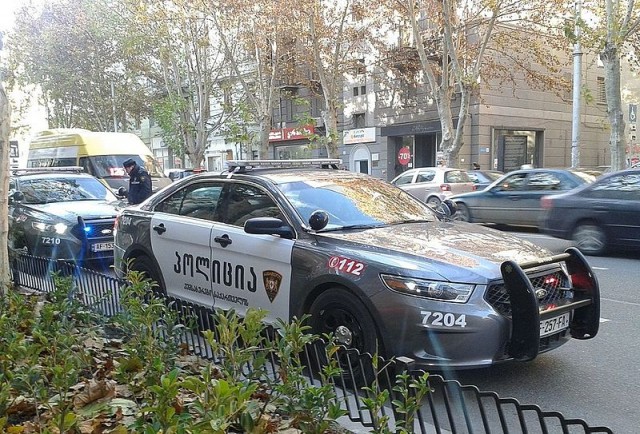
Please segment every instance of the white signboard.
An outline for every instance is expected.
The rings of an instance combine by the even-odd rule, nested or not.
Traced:
[[[366,128],[352,129],[343,131],[343,144],[352,144],[361,143],[376,142],[375,127]]]

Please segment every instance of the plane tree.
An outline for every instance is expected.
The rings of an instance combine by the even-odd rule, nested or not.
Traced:
[[[481,83],[516,81],[518,74],[534,86],[560,88],[562,80],[553,75],[558,72],[560,63],[553,53],[567,43],[559,25],[564,14],[564,2],[540,0],[478,0],[470,2],[455,0],[383,0],[387,10],[387,22],[392,23],[404,41],[399,45],[397,41],[384,53],[388,64],[394,65],[396,75],[422,88],[435,105],[442,130],[440,147],[445,164],[457,167],[459,152],[464,143],[464,129],[468,120],[470,103],[479,90]]]
[[[13,30],[9,35],[6,47],[9,55],[10,85],[25,89],[35,86],[51,127],[77,127],[100,131],[128,130],[136,120],[147,117],[150,113],[148,101],[153,91],[152,84],[142,78],[137,72],[137,66],[144,63],[128,49],[128,29],[121,15],[122,11],[117,0],[59,0],[44,2],[40,4],[26,3],[18,10]]]
[[[152,0],[126,1],[133,19],[131,27],[135,24],[139,49],[148,56],[150,76],[160,84],[160,99],[154,105],[154,115],[163,131],[163,141],[179,155],[186,155],[195,168],[203,165],[205,152],[212,134],[219,133],[235,112],[232,106],[216,102],[223,101],[227,88],[226,57],[215,28],[206,14],[194,6],[193,1],[179,0],[156,1]]]
[[[338,132],[339,111],[342,108],[344,77],[353,76],[361,69],[366,70],[366,55],[373,49],[378,8],[376,4],[363,0],[351,0],[328,2],[317,0],[300,0],[295,7],[303,24],[301,33],[297,39],[299,43],[298,57],[302,66],[298,68],[298,75],[301,83],[324,100],[324,109],[321,114],[325,128],[325,135],[320,142],[326,147],[329,158],[339,158],[338,147],[341,141]]]
[[[604,83],[608,117],[610,126],[610,135],[609,144],[611,159],[611,169],[619,170],[627,167],[626,154],[626,146],[624,113],[622,105],[621,80],[621,71],[622,59],[626,58],[634,68],[638,68],[639,64],[637,53],[640,48],[640,13],[634,1],[620,0],[605,0],[603,1],[584,1],[582,17],[579,22],[582,31],[580,41],[582,46],[597,53],[604,66]]]

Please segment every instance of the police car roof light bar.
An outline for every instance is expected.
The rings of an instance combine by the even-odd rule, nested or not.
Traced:
[[[245,171],[255,168],[285,168],[308,167],[320,167],[325,168],[338,169],[343,160],[340,159],[303,159],[281,160],[230,160],[226,161],[229,172]]]
[[[11,173],[14,175],[22,174],[43,173],[59,172],[68,173],[84,173],[84,168],[80,166],[63,166],[61,167],[33,167],[25,168],[11,169]]]

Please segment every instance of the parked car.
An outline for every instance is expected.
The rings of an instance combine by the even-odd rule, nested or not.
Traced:
[[[543,211],[540,200],[544,195],[557,194],[594,181],[595,177],[582,172],[569,169],[555,169],[537,168],[516,170],[508,173],[483,190],[450,197],[458,205],[457,220],[478,223],[488,223],[527,226],[539,226]]]
[[[167,176],[173,181],[206,171],[204,168],[190,168],[188,169],[169,169],[167,172]]]
[[[598,329],[598,285],[585,259],[575,248],[559,256],[520,238],[487,227],[451,221],[446,212],[440,213],[390,183],[364,174],[339,169],[340,160],[228,161],[228,171],[189,177],[162,190],[137,207],[124,209],[116,221],[115,269],[121,277],[128,269],[140,271],[158,283],[159,292],[191,303],[244,313],[250,308],[265,308],[270,324],[308,315],[312,333],[332,333],[339,344],[373,354],[412,357],[418,366],[481,367],[509,360],[528,360],[567,341],[571,336],[583,339],[595,336]],[[580,288],[572,287],[572,280],[581,282]]]
[[[50,258],[77,261],[96,261],[111,262],[113,258],[114,237],[113,230],[116,215],[123,205],[111,191],[95,177],[82,172],[82,168],[76,167],[59,168],[21,169],[12,172],[9,188],[9,245],[16,249],[24,249],[31,255]]]
[[[640,248],[640,172],[636,169],[628,169],[622,171],[606,174],[593,183],[571,191],[553,196],[542,197],[542,205],[545,211],[541,232],[560,238],[573,240],[577,248],[587,255],[600,255],[613,248]]]
[[[473,182],[465,170],[442,167],[426,167],[410,169],[399,175],[390,182],[392,184],[406,191],[413,196],[433,207],[438,206],[441,202],[455,194],[474,191],[475,187]]]
[[[494,170],[471,170],[466,172],[470,178],[474,183],[477,190],[481,190],[485,188],[504,175],[504,173],[500,171]]]

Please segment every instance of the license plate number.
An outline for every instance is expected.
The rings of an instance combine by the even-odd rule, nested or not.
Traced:
[[[561,331],[569,327],[570,317],[570,312],[567,312],[562,315],[550,318],[540,321],[540,337],[544,337]]]
[[[114,248],[114,242],[104,242],[102,243],[98,243],[92,244],[91,248],[93,252],[97,252],[113,250]]]

